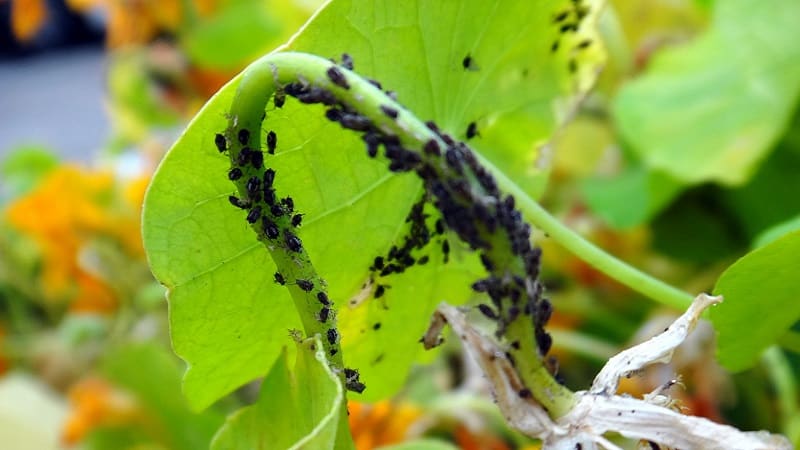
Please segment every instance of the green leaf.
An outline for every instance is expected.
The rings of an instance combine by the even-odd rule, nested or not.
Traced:
[[[771,243],[783,236],[789,233],[800,229],[800,214],[792,219],[785,221],[766,230],[759,235],[755,240],[753,244],[753,248],[759,248]]]
[[[294,370],[290,369],[286,350],[264,380],[258,402],[237,412],[229,418],[212,442],[211,450],[247,450],[251,449],[274,450],[297,449],[337,449],[343,447],[335,446],[337,438],[337,427],[343,407],[344,396],[341,383],[328,367],[322,345],[317,337],[297,345],[297,354]]]
[[[349,52],[359,73],[380,80],[386,88],[396,91],[401,102],[420,118],[436,120],[445,130],[462,139],[469,122],[477,121],[480,136],[469,141],[535,195],[544,184],[544,173],[533,165],[536,145],[544,142],[577,96],[571,95],[589,87],[603,56],[602,48],[596,43],[583,50],[572,49],[577,42],[594,36],[593,15],[586,16],[579,32],[562,35],[551,21],[555,13],[572,6],[572,2],[484,1],[443,2],[426,0],[387,3],[345,0],[328,3],[289,45],[288,49],[334,58]],[[416,176],[391,174],[384,163],[367,158],[360,138],[325,120],[323,107],[302,105],[290,99],[279,111],[269,106],[264,127],[278,133],[278,151],[267,163],[277,171],[276,185],[279,196],[290,195],[305,217],[299,233],[317,270],[327,280],[330,296],[339,308],[346,366],[358,367],[367,386],[364,398],[374,400],[394,394],[422,348],[417,342],[435,305],[445,298],[452,303],[464,302],[476,257],[454,253],[444,277],[438,241],[430,254],[431,262],[399,277],[392,276],[378,282],[393,285],[379,303],[369,299],[342,310],[369,279],[368,269],[376,255],[384,254],[405,233],[405,216],[422,191]],[[225,115],[240,80],[238,76],[207,103],[159,166],[145,201],[143,235],[153,274],[168,287],[173,349],[190,364],[183,387],[193,406],[200,409],[240,385],[266,373],[287,338],[287,329],[299,326],[287,290],[272,283],[274,265],[244,220],[244,212],[233,209],[226,198],[235,190],[225,175],[230,163],[213,145],[214,134],[227,128]],[[468,70],[461,64],[469,54],[475,66]],[[553,55],[549,47],[558,38],[561,50]],[[569,73],[569,58],[575,58],[575,76]]]
[[[378,447],[378,450],[456,450],[458,447],[446,442],[432,439],[423,439],[394,445]]]
[[[797,273],[800,250],[800,231],[794,231],[744,256],[725,271],[719,279],[714,290],[715,294],[724,296],[724,302],[711,311],[711,319],[718,333],[718,359],[723,366],[732,371],[744,370],[755,364],[762,351],[777,341],[800,317],[800,278]]]
[[[33,189],[45,175],[58,165],[58,158],[52,151],[44,147],[36,146],[22,146],[12,150],[8,155],[4,157],[0,169],[4,185],[0,193],[0,202],[5,203],[6,200],[18,197]]]
[[[680,192],[681,184],[673,178],[664,173],[650,170],[641,166],[632,166],[613,178],[605,179],[598,178],[588,179],[582,183],[581,189],[587,203],[594,213],[603,219],[606,223],[615,228],[622,229],[630,228],[643,223],[648,220],[665,206]]]
[[[687,45],[664,51],[654,58],[646,74],[623,87],[614,104],[614,114],[622,135],[649,168],[663,171],[687,184],[711,181],[734,185],[745,183],[785,129],[796,104],[800,85],[800,65],[795,63],[800,57],[800,32],[795,25],[795,18],[800,16],[800,3],[793,0],[779,0],[768,7],[756,0],[729,0],[716,2],[713,22],[709,31]]]
[[[131,436],[142,435],[147,436],[153,444],[157,442],[167,448],[178,450],[190,450],[208,447],[214,433],[223,422],[223,415],[213,410],[198,414],[191,412],[185,399],[180,392],[181,369],[178,361],[168,350],[152,343],[128,344],[111,350],[101,365],[102,374],[116,385],[129,391],[146,410],[146,416],[158,426],[153,430],[104,430],[112,436],[120,433]],[[109,436],[109,442],[120,442]]]

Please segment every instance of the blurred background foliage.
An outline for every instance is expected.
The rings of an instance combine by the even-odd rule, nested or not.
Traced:
[[[182,363],[170,351],[163,289],[150,276],[139,233],[142,197],[158,160],[191,117],[219,87],[258,56],[285,42],[309,17],[321,1],[207,0],[0,0],[8,64],[49,47],[65,13],[91,24],[105,42],[105,105],[110,121],[109,137],[87,165],[60,159],[57,150],[34,145],[0,149],[0,441],[17,449],[79,448],[92,449],[195,449],[207,447],[226,414],[257,398],[257,382],[242,388],[201,413],[190,412],[181,393]],[[791,22],[798,14],[745,1],[675,0],[615,0],[608,3],[600,27],[610,58],[597,86],[572,121],[552,138],[551,147],[552,174],[542,203],[571,227],[620,258],[688,292],[710,291],[721,272],[744,253],[800,226],[800,130],[796,104],[800,89],[800,36]],[[796,326],[751,369],[732,375],[715,363],[714,329],[704,323],[668,366],[659,366],[623,383],[625,392],[642,395],[680,372],[685,389],[674,391],[686,412],[747,428],[783,432],[800,444],[797,380],[800,369],[800,327]],[[422,436],[444,439],[463,449],[537,448],[505,427],[487,396],[475,367],[451,346],[429,365],[416,368],[397,397],[374,405],[350,401],[350,424],[359,450]],[[544,281],[557,309],[552,326],[561,376],[572,389],[584,389],[606,358],[623,347],[653,335],[679,313],[642,299],[542,236]]]

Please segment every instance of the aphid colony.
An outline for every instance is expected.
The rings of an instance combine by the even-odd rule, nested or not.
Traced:
[[[480,259],[489,276],[473,283],[473,290],[487,294],[492,303],[478,305],[478,311],[497,324],[497,337],[504,338],[509,326],[517,320],[526,320],[533,329],[532,338],[542,357],[550,350],[552,338],[543,328],[552,314],[552,304],[542,297],[542,286],[538,280],[541,250],[530,245],[530,226],[525,223],[511,196],[502,196],[492,175],[481,165],[473,152],[463,142],[457,142],[431,122],[426,125],[436,137],[422,142],[420,150],[405,148],[398,136],[383,131],[372,120],[338,99],[332,90],[303,81],[286,84],[279,89],[274,103],[283,105],[285,94],[303,103],[327,105],[325,117],[345,128],[361,133],[369,157],[375,158],[382,147],[391,172],[415,172],[424,182],[426,193],[412,208],[406,220],[411,223],[411,230],[401,246],[392,246],[387,255],[376,257],[370,270],[381,276],[402,272],[413,264],[426,264],[428,256],[414,258],[411,250],[420,249],[430,242],[432,234],[442,235],[448,228],[473,250],[479,252]],[[291,229],[302,224],[302,215],[293,215],[294,204],[290,196],[277,201],[273,186],[275,171],[268,168],[260,179],[248,179],[246,184],[247,198],[241,199],[231,196],[231,203],[238,208],[248,209],[247,222],[256,223],[260,217],[263,236],[272,244],[280,245],[289,252],[302,252],[302,242]],[[347,90],[357,80],[334,64],[325,71],[334,88]],[[249,161],[257,169],[253,155],[262,153],[248,149],[249,131],[242,129],[237,132],[238,141],[243,147],[234,160],[242,167]],[[333,314],[333,307],[324,292],[318,291],[316,295],[321,307],[316,319],[325,324]],[[433,234],[427,227],[424,206],[430,202],[442,215],[435,223]],[[378,108],[389,120],[404,120],[395,103],[388,102]],[[357,371],[346,369],[345,377],[349,389],[360,392],[364,385],[357,380]],[[331,355],[335,353],[339,335],[334,325],[325,332]],[[297,279],[293,282],[303,291],[311,294],[316,287],[312,280]],[[277,143],[277,136],[270,131],[267,135],[267,154],[273,154]],[[227,149],[225,136],[217,135],[214,140],[220,152]],[[515,339],[507,352],[508,359],[514,364],[513,353],[521,348]],[[467,128],[466,137],[471,138],[478,135],[474,121]],[[373,296],[382,297],[388,285],[377,285]],[[441,243],[446,263],[450,248],[447,239]],[[346,55],[342,58],[347,69],[352,68],[352,59]],[[274,279],[281,284],[289,283],[279,272]],[[472,58],[464,60],[464,69],[472,66]],[[513,262],[509,262],[508,254],[514,255]],[[263,207],[253,205],[262,201]],[[378,88],[380,83],[370,82]]]
[[[566,37],[569,33],[577,34],[580,29],[582,21],[590,12],[590,7],[581,0],[572,0],[570,8],[557,13],[552,19],[552,24],[556,28],[559,35],[550,45],[550,49],[551,53],[557,53],[562,46],[562,37]],[[567,62],[567,68],[570,73],[576,73],[578,69],[578,64],[575,55],[576,52],[589,48],[592,44],[592,39],[582,39],[572,47],[569,58]]]

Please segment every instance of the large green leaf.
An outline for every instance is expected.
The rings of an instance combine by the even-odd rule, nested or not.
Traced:
[[[562,34],[553,17],[574,5],[572,1],[414,1],[392,2],[340,0],[327,4],[289,45],[289,49],[335,58],[345,51],[354,57],[357,71],[396,91],[401,102],[423,119],[434,119],[446,130],[463,139],[468,123],[477,120],[480,136],[470,142],[534,195],[543,187],[544,174],[534,165],[536,145],[545,141],[576,96],[590,85],[604,53],[596,42],[581,50],[575,45],[593,36],[594,13],[584,18],[579,31]],[[209,101],[162,162],[149,189],[144,210],[144,240],[154,275],[169,288],[171,330],[175,351],[189,363],[184,389],[194,407],[201,408],[240,385],[265,373],[298,321],[286,291],[272,282],[274,265],[244,220],[244,213],[229,206],[227,197],[235,188],[225,177],[229,162],[213,146],[213,135],[227,127],[225,114],[240,80],[238,76]],[[268,106],[265,126],[279,135],[277,154],[268,161],[277,171],[276,185],[280,195],[292,194],[297,209],[306,214],[300,234],[316,268],[328,282],[330,296],[340,308],[346,365],[360,368],[368,399],[378,399],[394,393],[421,349],[417,342],[435,305],[443,299],[463,303],[475,257],[455,255],[445,271],[438,250],[431,251],[431,263],[379,282],[393,285],[379,302],[368,300],[344,311],[342,307],[363,288],[373,257],[384,253],[405,232],[405,216],[422,191],[414,175],[392,175],[381,161],[366,159],[360,138],[324,120],[322,107],[289,102],[280,110]],[[469,70],[462,65],[467,54],[473,59]],[[549,50],[557,38],[560,50],[554,54]]]
[[[286,351],[282,355],[264,380],[258,402],[231,415],[212,442],[211,450],[248,450],[252,449],[271,450],[306,449],[310,450],[341,449],[336,444],[338,422],[344,399],[343,389],[338,379],[329,369],[323,348],[317,337],[298,344],[294,369],[290,369]]]
[[[800,252],[800,231],[793,231],[774,241],[749,253],[726,270],[717,282],[714,292],[725,297],[725,302],[711,311],[711,318],[718,333],[718,359],[728,370],[741,370],[751,367],[764,349],[773,344],[800,318],[800,281],[798,259]]]
[[[794,0],[780,0],[770,3],[768,8],[759,0],[727,0],[715,2],[715,14],[710,30],[690,44],[664,51],[655,57],[646,75],[626,85],[615,100],[614,113],[621,133],[648,166],[662,171],[686,183],[713,181],[729,184],[740,184],[746,181],[784,130],[796,104],[800,85],[800,30],[796,25],[796,18],[800,16],[800,3]]]

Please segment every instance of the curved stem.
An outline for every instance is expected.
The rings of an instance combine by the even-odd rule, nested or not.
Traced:
[[[546,233],[569,251],[600,271],[631,289],[644,295],[662,304],[681,310],[687,309],[694,298],[689,294],[661,281],[616,258],[585,239],[552,216],[501,171],[493,166],[487,159],[478,155],[483,165],[491,169],[499,184],[503,189],[513,194],[517,199],[518,206],[532,223]]]

